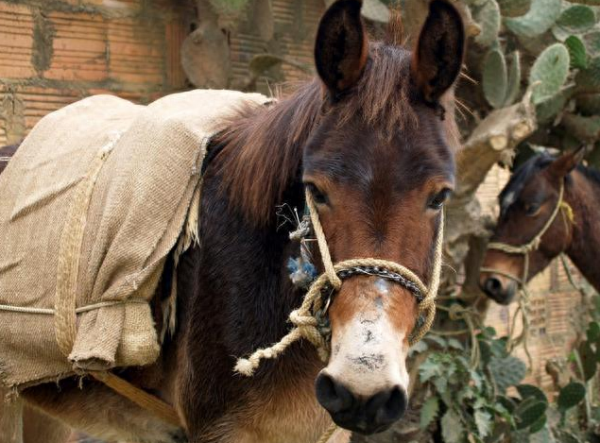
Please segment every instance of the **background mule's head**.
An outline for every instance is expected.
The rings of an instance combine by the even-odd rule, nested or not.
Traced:
[[[545,153],[534,156],[517,169],[499,196],[501,213],[491,241],[517,246],[526,244],[538,235],[552,216],[553,212],[559,203],[559,196],[561,184],[568,188],[569,175],[582,159],[586,150],[581,149],[577,151],[566,153],[556,159]],[[498,303],[506,305],[513,300],[519,288],[519,284],[507,274],[520,279],[524,278],[525,255],[511,254],[498,250],[489,249],[486,253],[482,266],[485,270],[480,273],[480,285],[482,290]],[[572,239],[572,225],[567,215],[561,210],[542,237],[538,247],[528,253],[528,269],[526,279],[528,281],[547,266],[550,261],[568,248]]]
[[[372,257],[395,261],[412,270],[425,282],[429,281],[436,237],[441,221],[441,209],[454,184],[453,146],[455,142],[451,89],[461,69],[464,46],[464,32],[461,16],[448,1],[434,0],[413,52],[397,45],[401,38],[393,33],[399,23],[392,23],[386,42],[369,43],[360,15],[361,2],[357,0],[339,0],[330,7],[321,21],[316,43],[315,58],[324,97],[322,115],[304,150],[303,181],[314,197],[334,263],[349,259]],[[339,426],[362,433],[381,432],[402,416],[407,406],[408,373],[406,367],[408,340],[417,320],[417,304],[413,294],[398,284],[373,276],[358,276],[347,279],[334,297],[328,312],[332,329],[332,349],[330,361],[315,381],[318,400]]]

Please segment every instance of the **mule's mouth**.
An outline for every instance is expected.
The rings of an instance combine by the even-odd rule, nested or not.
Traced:
[[[372,423],[365,420],[355,421],[357,420],[348,421],[341,419],[337,418],[332,414],[332,419],[336,425],[349,431],[363,435],[370,435],[379,433],[383,432],[387,430],[391,427],[393,423],[378,425]]]

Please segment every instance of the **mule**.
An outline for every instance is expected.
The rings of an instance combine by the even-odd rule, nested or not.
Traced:
[[[550,220],[551,215],[556,211],[556,215],[534,249],[528,252],[528,273],[524,275],[525,256],[492,249],[486,252],[480,276],[480,286],[486,294],[500,304],[509,305],[518,291],[520,278],[528,281],[548,266],[550,262],[560,254],[565,253],[588,281],[600,291],[600,271],[597,266],[598,249],[600,245],[600,207],[597,202],[600,191],[600,172],[580,165],[586,150],[582,149],[567,153],[555,158],[546,153],[535,155],[517,169],[499,196],[501,213],[491,241],[517,246],[530,242]],[[559,201],[561,185],[564,189],[561,203]]]
[[[359,257],[374,257],[402,263],[426,282],[430,279],[436,235],[442,223],[442,208],[453,187],[455,178],[454,154],[458,144],[453,113],[453,86],[461,69],[465,41],[462,15],[447,1],[433,0],[413,52],[403,47],[398,19],[393,20],[385,41],[369,42],[360,14],[360,0],[338,0],[325,12],[318,29],[314,54],[318,77],[302,86],[289,97],[263,109],[240,109],[227,130],[212,139],[205,165],[199,223],[201,245],[185,252],[177,268],[178,302],[176,331],[165,339],[159,361],[149,367],[121,370],[119,375],[173,405],[181,418],[182,430],[168,425],[96,381],[70,379],[24,390],[25,400],[81,430],[104,439],[164,443],[188,440],[195,443],[235,442],[240,443],[315,442],[333,421],[346,430],[367,434],[387,430],[407,409],[408,374],[406,364],[409,336],[417,320],[417,303],[412,293],[402,286],[375,276],[355,276],[345,281],[329,306],[332,354],[327,365],[321,362],[314,348],[306,342],[294,343],[280,358],[263,363],[252,379],[234,373],[235,359],[278,341],[289,329],[287,317],[301,302],[305,291],[293,285],[287,268],[288,259],[298,255],[299,246],[280,225],[276,209],[284,203],[301,212],[305,205],[305,187],[311,191],[334,262]],[[170,292],[172,264],[168,262],[156,298],[157,307]],[[337,432],[330,441],[348,442],[349,431]]]

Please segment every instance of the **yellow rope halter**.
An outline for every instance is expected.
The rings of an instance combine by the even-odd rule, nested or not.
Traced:
[[[252,376],[259,365],[262,359],[275,359],[290,345],[301,338],[305,338],[315,346],[322,361],[326,362],[329,357],[329,346],[328,339],[323,336],[321,319],[325,316],[327,307],[323,300],[323,293],[327,291],[332,292],[339,291],[342,285],[342,280],[339,276],[358,267],[364,267],[380,269],[399,275],[414,286],[414,292],[418,292],[423,296],[419,303],[419,317],[424,320],[417,324],[409,340],[411,345],[420,340],[432,326],[435,315],[435,298],[439,287],[442,261],[443,233],[444,223],[443,214],[435,245],[433,269],[429,287],[425,286],[419,277],[411,270],[397,263],[391,261],[373,258],[363,258],[347,260],[333,264],[325,236],[312,195],[307,189],[306,194],[306,201],[321,255],[325,272],[314,281],[307,293],[300,308],[293,311],[288,318],[295,327],[277,343],[267,348],[259,349],[247,358],[239,358],[235,367],[236,372],[246,376]]]

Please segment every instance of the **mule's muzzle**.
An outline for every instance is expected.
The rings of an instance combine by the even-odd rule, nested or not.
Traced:
[[[316,380],[316,393],[318,401],[330,414],[334,422],[339,426],[348,430],[362,434],[371,434],[384,431],[403,416],[406,410],[408,401],[406,393],[399,385],[387,390],[381,391],[369,397],[355,395],[343,385],[326,373],[321,373]]]
[[[507,281],[499,276],[492,274],[485,275],[482,275],[480,282],[480,286],[484,293],[499,304],[504,305],[509,305],[512,301],[517,291],[517,286],[516,282],[509,280]]]

